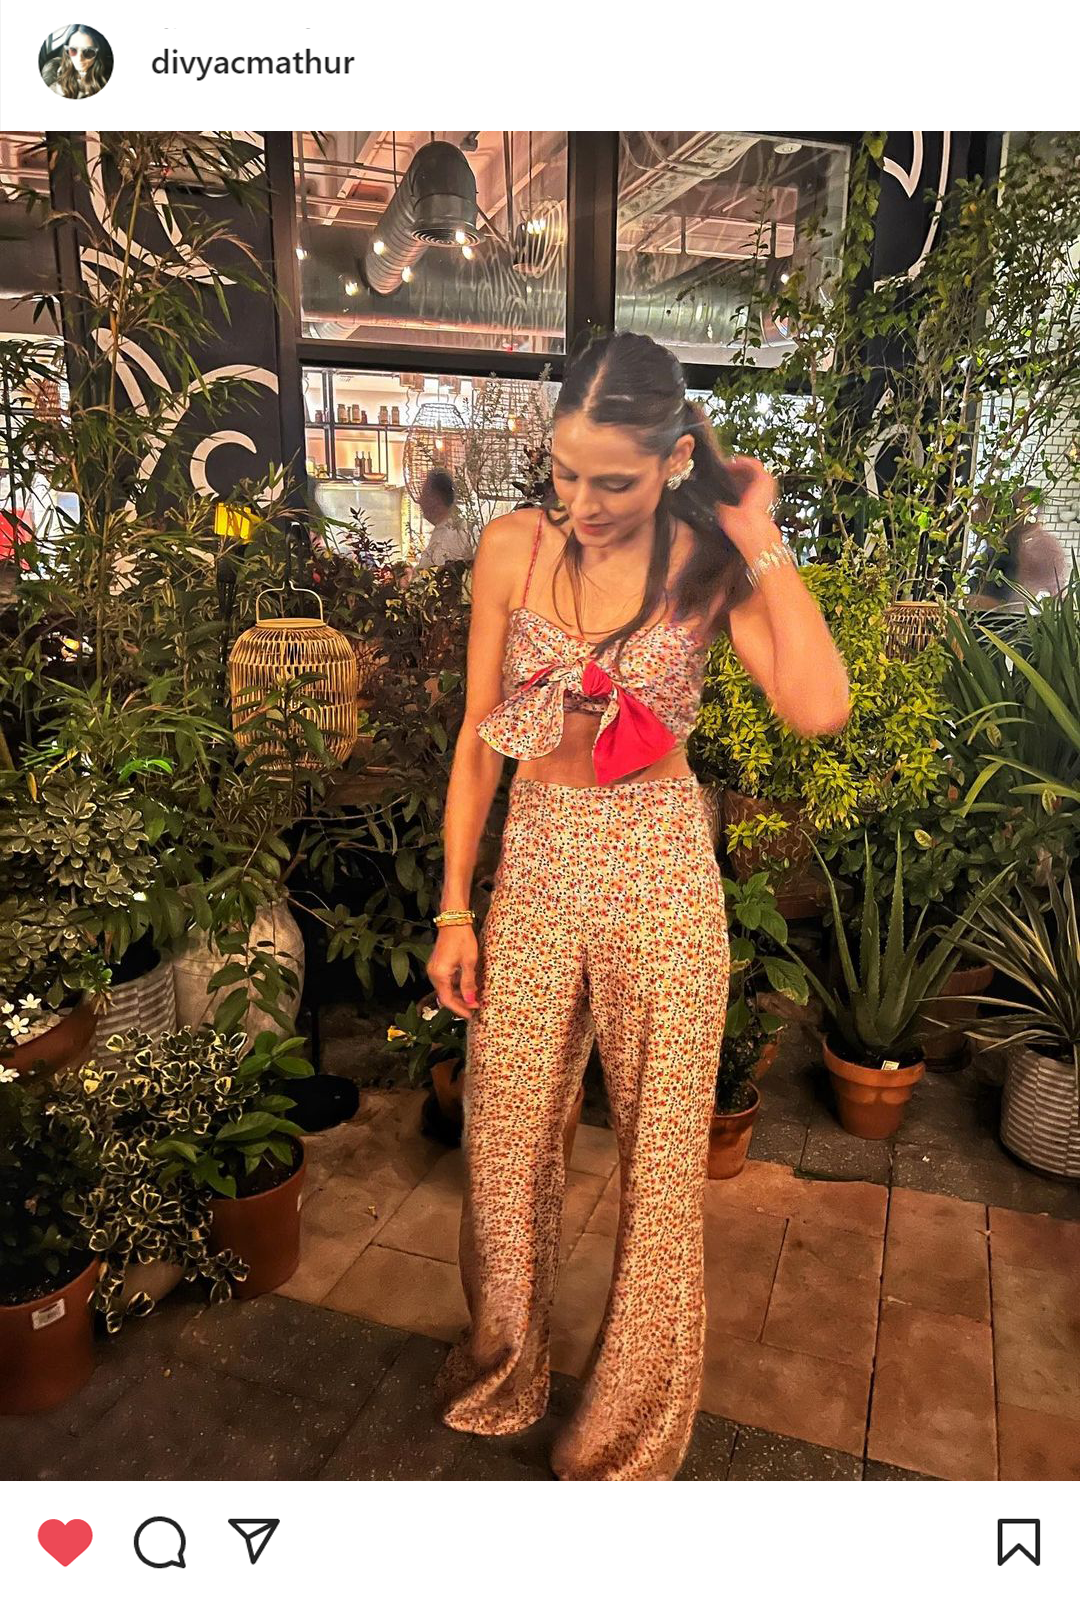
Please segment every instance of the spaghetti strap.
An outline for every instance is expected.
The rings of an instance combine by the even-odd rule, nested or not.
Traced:
[[[533,546],[532,556],[521,603],[524,608],[527,597],[539,546],[543,522],[543,509],[539,514]]]

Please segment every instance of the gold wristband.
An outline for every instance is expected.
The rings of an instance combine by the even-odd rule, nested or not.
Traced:
[[[437,927],[470,923],[475,920],[475,913],[470,909],[464,910],[447,910],[435,915],[433,921]]]

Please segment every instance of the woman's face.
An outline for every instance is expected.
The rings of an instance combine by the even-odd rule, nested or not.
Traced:
[[[642,451],[633,433],[620,427],[594,424],[577,412],[559,419],[554,426],[552,450],[553,478],[556,492],[568,511],[577,537],[584,546],[613,544],[633,533],[655,513],[666,478],[690,457],[690,443],[681,439],[670,457],[662,458]]]
[[[68,42],[67,49],[68,56],[80,76],[85,76],[97,61],[98,51],[96,42],[89,34],[80,31],[72,35]]]

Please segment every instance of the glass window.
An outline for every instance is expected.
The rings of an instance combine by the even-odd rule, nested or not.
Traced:
[[[566,133],[428,132],[297,133],[294,137],[303,337],[347,339],[359,345],[412,345],[552,354],[565,349],[567,140]]]
[[[348,551],[351,531],[362,528],[371,539],[390,546],[391,559],[414,561],[421,555],[437,520],[449,519],[463,534],[462,549],[473,548],[485,523],[527,498],[535,475],[543,476],[556,385],[540,381],[368,372],[345,369],[305,368],[302,375],[308,476],[317,509],[332,520],[327,539]],[[448,475],[453,494],[450,506],[424,492],[432,472]]]
[[[784,331],[769,316],[769,291],[796,262],[808,270],[811,286],[818,286],[837,266],[847,182],[848,150],[801,139],[728,132],[632,132],[621,134],[616,263],[616,327],[657,337],[684,361],[725,364],[740,349],[745,307],[753,301],[762,339],[762,347],[750,355],[761,365],[777,365],[789,347]]]

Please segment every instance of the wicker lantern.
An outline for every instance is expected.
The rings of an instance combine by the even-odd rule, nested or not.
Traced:
[[[328,762],[345,763],[356,744],[358,723],[357,712],[358,675],[356,655],[348,639],[325,622],[319,596],[319,617],[261,617],[261,605],[267,591],[256,599],[256,624],[237,638],[230,654],[229,669],[233,732],[245,759],[274,757],[279,747],[283,767],[320,768],[325,762],[308,750],[294,757],[253,729],[245,731],[245,725],[264,710],[265,697],[304,674],[319,675],[304,691],[316,706],[305,708],[305,715],[314,718],[322,733]],[[315,594],[308,589],[291,591]]]
[[[943,632],[945,610],[939,601],[893,601],[885,609],[885,651],[890,658],[911,661],[937,637]]]

